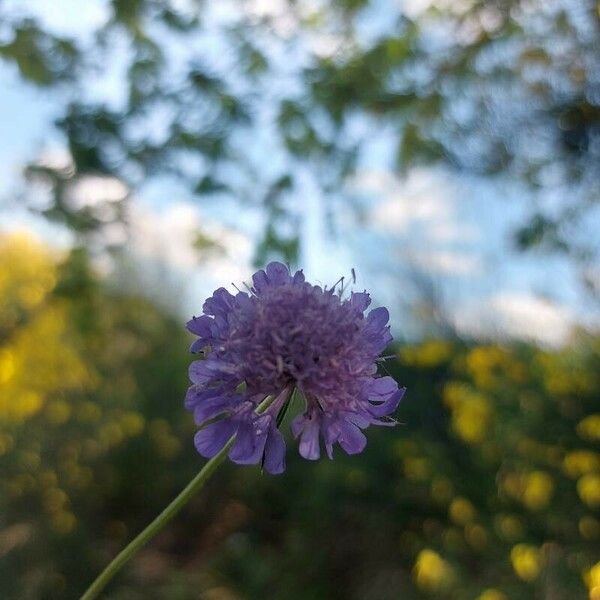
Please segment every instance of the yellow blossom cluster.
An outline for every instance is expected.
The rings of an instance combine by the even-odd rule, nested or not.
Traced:
[[[490,403],[486,397],[466,384],[451,382],[444,387],[444,401],[451,411],[451,426],[453,431],[468,444],[478,444],[484,441],[493,421],[493,411]]]
[[[451,343],[445,340],[440,340],[432,339],[416,345],[402,347],[399,353],[399,359],[403,364],[424,368],[433,368],[446,362],[452,356],[453,348]]]
[[[588,588],[589,592],[589,600],[600,600],[600,562],[598,562],[588,570],[584,572],[584,580]]]
[[[526,581],[532,581],[537,579],[543,567],[543,559],[542,554],[538,548],[532,545],[526,544],[518,544],[511,549],[510,557],[513,568],[518,577]]]
[[[90,389],[94,379],[92,372],[82,359],[69,332],[67,310],[64,305],[49,296],[56,281],[56,266],[44,247],[31,238],[19,233],[0,237],[0,330],[6,332],[0,345],[0,423],[21,422],[38,413],[43,407],[47,410],[50,423],[59,423],[70,418],[70,406],[61,398],[65,393]]]
[[[413,575],[417,586],[425,591],[432,592],[441,592],[451,587],[454,583],[456,576],[452,566],[434,550],[426,548],[419,553],[416,559],[413,571]]]
[[[506,350],[498,346],[483,345],[476,347],[469,352],[465,359],[466,371],[472,378],[477,388],[484,390],[505,386],[507,381],[522,384],[527,379],[527,370],[524,364],[516,359]]]
[[[541,471],[529,471],[531,472],[513,473],[515,472],[506,473],[501,480],[502,489],[511,497],[523,503],[529,510],[533,511],[542,510],[548,506],[552,498],[554,490],[554,482],[551,476],[547,472]]]

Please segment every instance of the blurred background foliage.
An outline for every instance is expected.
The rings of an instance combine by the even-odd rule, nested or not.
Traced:
[[[495,600],[541,598],[573,599],[597,596],[600,537],[600,416],[599,408],[600,338],[582,333],[573,347],[550,351],[523,344],[505,346],[439,338],[397,347],[385,369],[410,388],[398,416],[402,424],[394,431],[369,431],[369,447],[363,455],[307,464],[291,449],[286,476],[266,477],[257,469],[226,466],[174,524],[142,553],[108,593],[109,598],[338,598],[342,599],[443,598]],[[4,234],[0,240],[0,400],[0,579],[4,598],[74,598],[123,543],[155,514],[197,470],[202,462],[192,448],[193,424],[180,405],[186,387],[187,339],[179,321],[141,297],[123,295],[97,276],[81,248],[63,257],[24,234]]]
[[[459,172],[489,175],[507,174],[537,191],[525,222],[515,225],[514,242],[518,247],[567,252],[588,268],[598,257],[598,243],[580,230],[583,217],[598,212],[598,167],[600,156],[600,57],[598,49],[600,10],[597,0],[475,0],[390,3],[383,0],[300,1],[278,0],[270,7],[257,0],[225,2],[220,12],[201,0],[109,0],[109,18],[90,33],[76,38],[48,29],[19,4],[1,14],[0,57],[15,65],[24,81],[61,95],[65,106],[55,125],[68,146],[72,162],[68,167],[35,163],[28,170],[29,177],[51,184],[54,198],[41,211],[84,234],[124,215],[116,208],[77,206],[72,199],[73,186],[90,175],[114,176],[134,189],[152,176],[171,174],[186,182],[198,197],[236,196],[244,204],[257,204],[268,214],[263,243],[256,248],[258,264],[271,254],[295,261],[299,242],[294,226],[299,211],[292,194],[302,169],[309,170],[335,206],[339,195],[351,210],[353,197],[340,191],[341,182],[361,163],[374,126],[394,138],[399,174],[418,164],[440,162]],[[121,76],[118,99],[97,94],[98,82]],[[268,135],[268,155],[242,150]],[[388,22],[382,33],[369,35],[368,21]],[[596,283],[583,268],[583,283],[594,290]]]
[[[309,171],[331,201],[330,214],[359,209],[341,185],[360,163],[375,126],[395,139],[397,173],[403,175],[414,165],[440,163],[459,172],[511,177],[529,186],[536,198],[514,230],[514,242],[523,249],[566,253],[582,265],[582,282],[597,296],[596,282],[585,275],[598,258],[598,241],[580,223],[597,209],[600,142],[599,4],[594,0],[430,2],[425,10],[409,14],[365,0],[277,3],[281,11],[226,10],[221,21],[203,19],[206,3],[151,0],[111,0],[108,20],[88,37],[70,37],[51,30],[24,9],[0,10],[0,58],[15,67],[21,79],[63,100],[56,128],[69,150],[68,162],[31,161],[21,199],[33,210],[73,233],[72,248],[61,252],[24,233],[0,233],[0,596],[7,599],[74,598],[124,544],[196,473],[202,462],[192,447],[193,423],[182,407],[189,359],[182,315],[105,275],[93,260],[99,245],[118,253],[118,245],[102,232],[114,223],[127,226],[132,195],[145,181],[165,173],[179,178],[202,202],[232,197],[264,215],[264,231],[254,250],[257,264],[272,256],[295,262],[300,248],[298,195],[302,173]],[[396,346],[385,368],[410,390],[398,414],[402,425],[391,431],[369,431],[369,446],[364,455],[306,464],[291,450],[287,474],[273,479],[252,468],[223,467],[206,489],[110,588],[107,598],[362,600],[410,599],[503,600],[600,598],[600,337],[582,331],[560,349],[459,339],[449,327],[444,336]],[[119,101],[98,100],[94,85],[117,69],[124,77]],[[375,11],[389,22],[389,33],[371,37],[363,31],[364,15]],[[91,177],[103,182],[106,198],[79,202]],[[252,145],[260,135],[268,135],[269,160]],[[213,243],[199,234],[197,246],[205,252]],[[39,202],[40,182],[51,194]]]

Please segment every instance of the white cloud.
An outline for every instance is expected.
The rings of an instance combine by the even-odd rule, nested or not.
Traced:
[[[365,190],[372,193],[381,194],[386,193],[394,186],[398,183],[397,177],[391,172],[386,170],[380,170],[370,169],[368,170],[359,170],[349,181],[349,186],[360,191]]]
[[[95,176],[87,175],[79,178],[69,186],[68,193],[68,198],[72,205],[78,208],[96,206],[99,204],[106,202],[110,203],[122,201],[129,193],[129,189],[122,181],[115,177],[105,176]]]
[[[455,310],[455,324],[460,333],[476,336],[489,336],[502,339],[521,339],[551,346],[559,346],[568,342],[575,323],[575,317],[570,310],[547,299],[520,292],[503,292],[480,300],[467,302]]]
[[[459,242],[477,242],[481,240],[480,230],[473,224],[468,224],[449,221],[444,222],[438,222],[432,223],[428,229],[427,235],[434,241],[440,243]]]
[[[243,10],[248,16],[257,20],[269,19],[269,23],[275,33],[284,38],[289,37],[297,31],[298,27],[298,23],[296,18],[288,3],[284,0],[247,0],[243,5]]]
[[[64,171],[70,174],[74,174],[75,166],[71,154],[66,148],[58,146],[43,149],[37,161],[36,161],[39,166],[59,171]]]
[[[328,58],[333,56],[343,47],[346,40],[342,35],[338,35],[331,33],[313,33],[308,36],[308,43],[310,48],[313,53],[322,58]]]
[[[401,0],[401,9],[403,13],[407,16],[411,18],[416,18],[418,17],[434,4],[433,0]]]
[[[481,261],[474,255],[463,252],[456,252],[444,250],[434,251],[419,251],[413,254],[413,261],[416,266],[425,271],[432,273],[439,273],[447,275],[456,275],[463,276],[474,275],[480,273],[482,269]]]
[[[371,223],[382,231],[398,233],[407,231],[416,222],[446,223],[455,219],[454,190],[448,177],[435,170],[427,169],[413,169],[404,180],[385,172],[365,172],[353,181],[353,186],[360,191],[377,195],[384,198],[382,202],[375,202],[371,212]]]
[[[140,203],[132,204],[129,218],[130,230],[128,250],[132,258],[141,262],[140,266],[151,274],[167,270],[170,279],[177,281],[186,288],[184,292],[184,303],[208,296],[216,287],[227,286],[232,282],[238,285],[247,280],[251,272],[252,243],[247,237],[238,232],[203,218],[200,212],[192,203],[178,202],[166,206],[160,210],[152,210]],[[215,250],[202,253],[194,246],[199,233],[215,243]]]
[[[482,275],[481,252],[473,244],[479,240],[479,231],[475,224],[460,218],[456,200],[458,194],[457,185],[451,177],[439,169],[419,168],[411,170],[405,178],[400,178],[387,171],[363,171],[352,182],[352,187],[359,192],[375,196],[370,209],[370,221],[373,226],[401,249],[402,260],[425,272],[455,276],[467,276]]]
[[[4,234],[16,231],[20,231],[29,233],[55,248],[61,251],[66,251],[73,244],[73,238],[72,234],[63,228],[32,212],[21,206],[9,206],[7,210],[3,210],[0,205],[0,233]]]
[[[128,226],[118,223],[104,225],[92,245],[98,252],[95,256],[95,266],[103,275],[115,274],[120,285],[162,301],[189,314],[200,309],[203,301],[217,287],[226,286],[234,293],[232,282],[241,287],[250,278],[253,247],[251,240],[245,235],[205,218],[193,204],[186,202],[168,204],[157,210],[134,197],[128,209]],[[0,213],[0,232],[19,230],[30,231],[52,246],[66,251],[73,243],[72,236],[65,228],[54,226],[44,219],[22,209]],[[126,273],[121,273],[112,256],[102,250],[108,245],[126,243]],[[215,250],[201,251],[194,247],[198,234],[215,243]]]

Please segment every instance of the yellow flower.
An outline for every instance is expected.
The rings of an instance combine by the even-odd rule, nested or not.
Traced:
[[[507,473],[502,481],[502,486],[505,492],[513,498],[521,502],[530,510],[539,510],[545,508],[549,503],[553,494],[554,488],[554,484],[552,478],[546,473],[542,471],[535,471],[527,473]]]
[[[72,532],[75,528],[77,520],[75,516],[70,512],[66,511],[61,511],[53,516],[51,522],[53,528],[56,532],[60,534],[65,535]]]
[[[550,394],[555,395],[569,396],[575,394],[585,394],[592,393],[597,385],[597,378],[594,372],[586,369],[581,361],[577,360],[576,354],[571,350],[569,353],[541,354],[536,357],[539,364],[544,372],[544,383],[547,390]]]
[[[0,422],[17,423],[25,421],[37,414],[50,402],[46,416],[52,423],[61,423],[69,418],[70,408],[61,398],[53,404],[52,399],[60,398],[65,392],[88,390],[92,384],[92,375],[82,359],[71,333],[69,325],[70,318],[66,305],[49,296],[56,282],[56,258],[45,248],[30,236],[22,234],[0,235],[0,327],[12,332],[0,347]]]
[[[70,418],[71,410],[70,404],[63,400],[54,400],[48,404],[45,410],[46,418],[50,424],[56,425],[64,423]]]
[[[39,480],[39,485],[43,488],[51,488],[55,487],[58,483],[58,478],[55,472],[51,469],[47,469],[39,475],[38,482]]]
[[[403,462],[404,473],[408,479],[419,481],[427,480],[429,476],[431,469],[430,463],[428,459],[424,457],[406,457]]]
[[[525,544],[518,544],[512,548],[510,556],[513,568],[518,577],[526,581],[532,581],[537,578],[541,570],[543,563],[540,551],[536,547]]]
[[[590,600],[600,600],[600,562],[598,562],[586,572],[584,574],[584,580],[588,588],[589,592],[589,596]]]
[[[488,589],[483,592],[476,600],[507,600],[507,597],[503,593],[498,590],[494,589]]]
[[[10,380],[13,375],[15,371],[15,362],[13,354],[7,349],[0,349],[0,384],[6,383]]]
[[[554,491],[554,484],[552,479],[547,473],[540,471],[535,471],[528,474],[526,477],[524,489],[522,495],[522,502],[531,510],[539,510],[545,508],[549,503]]]
[[[424,549],[418,554],[413,571],[413,575],[418,587],[424,590],[433,592],[446,590],[452,586],[455,580],[455,574],[450,564],[444,560],[441,556],[431,549]]]
[[[67,310],[63,305],[53,304],[40,309],[26,324],[18,329],[11,338],[10,344],[1,349],[6,363],[6,356],[11,355],[10,377],[6,377],[6,367],[2,367],[5,375],[0,380],[0,421],[16,423],[25,421],[41,411],[48,399],[66,392],[90,389],[94,383],[89,370],[81,358],[69,335]],[[49,404],[47,418],[53,423],[61,423],[70,417],[70,407],[62,400]]]
[[[600,470],[600,455],[592,451],[579,450],[568,453],[563,460],[563,469],[568,476],[575,478],[579,477],[588,473]]]
[[[451,426],[457,435],[469,444],[479,444],[485,439],[492,420],[492,409],[487,399],[467,386],[452,381],[444,388],[444,400],[446,404],[452,410]]]
[[[134,412],[127,412],[122,416],[121,421],[121,427],[126,434],[131,437],[134,437],[140,434],[143,430],[145,425],[145,421],[142,415]]]
[[[107,449],[116,446],[122,442],[125,436],[123,430],[117,422],[114,421],[110,421],[102,425],[98,432],[98,439],[104,448]]]
[[[591,441],[600,441],[600,414],[593,414],[581,420],[577,426],[576,431],[581,438]]]
[[[587,474],[580,478],[577,484],[577,490],[581,500],[589,506],[593,508],[600,506],[600,474]]]
[[[63,490],[53,487],[45,491],[43,499],[43,505],[45,510],[50,513],[55,513],[63,509],[69,500],[67,494]]]
[[[449,516],[457,525],[464,525],[475,519],[475,509],[472,504],[468,499],[461,497],[457,497],[451,502],[449,509]]]
[[[0,235],[0,322],[7,326],[12,325],[24,311],[29,311],[40,305],[54,286],[56,281],[56,272],[53,260],[45,248],[30,235],[23,233],[14,233],[7,235]]]
[[[516,361],[507,351],[497,346],[480,346],[473,349],[466,357],[466,366],[475,383],[478,388],[487,389],[491,388],[499,384],[503,384],[507,378],[518,383],[522,383],[526,377],[527,373],[525,368],[521,363]]]
[[[523,537],[524,533],[524,528],[520,519],[513,515],[498,515],[494,521],[495,528],[499,536],[508,541],[511,542],[515,541]]]
[[[406,347],[399,352],[400,361],[405,364],[425,368],[433,368],[447,361],[452,356],[452,344],[444,340],[428,340],[419,345]]]

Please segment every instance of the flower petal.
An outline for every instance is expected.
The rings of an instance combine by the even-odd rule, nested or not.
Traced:
[[[337,418],[325,417],[321,426],[321,431],[323,435],[326,451],[329,459],[333,459],[333,444],[339,439],[340,430]]]
[[[221,378],[229,372],[231,372],[231,368],[227,365],[222,363],[217,359],[211,358],[204,360],[197,360],[191,363],[189,369],[189,376],[192,382],[196,384],[205,385]]]
[[[357,454],[363,451],[366,445],[366,437],[358,427],[348,421],[339,421],[340,433],[338,441],[341,447],[350,455]]]
[[[233,407],[235,403],[235,399],[230,396],[217,396],[200,403],[193,409],[195,422],[199,425],[210,419],[212,419],[226,412]]]
[[[370,311],[367,317],[367,321],[369,326],[372,330],[381,330],[388,323],[389,319],[389,314],[388,310],[384,307],[379,307]]]
[[[315,418],[306,420],[306,421],[301,434],[299,447],[299,451],[302,457],[309,460],[316,460],[320,457],[319,434],[319,424]]]
[[[392,394],[398,390],[398,383],[390,376],[386,376],[378,378],[372,380],[369,387],[369,399],[372,401],[385,401],[390,394]]]
[[[306,415],[297,415],[292,421],[290,425],[291,431],[294,438],[298,438],[304,426],[306,419]]]
[[[393,339],[390,333],[387,323],[389,320],[389,312],[384,306],[371,310],[366,319],[366,325],[364,329],[365,340],[370,347],[373,353],[378,354],[385,349],[385,348]]]
[[[220,287],[214,292],[212,297],[206,300],[203,306],[203,312],[207,315],[211,315],[218,317],[225,318],[235,304],[235,297],[224,288]]]
[[[229,458],[234,462],[238,464],[254,464],[258,463],[263,453],[266,440],[266,434],[261,435],[257,435],[255,425],[250,421],[243,420],[239,424],[236,439],[229,453]]]
[[[264,464],[265,470],[271,474],[279,474],[285,471],[286,464],[285,459],[286,447],[284,439],[280,431],[273,425],[269,430],[264,450]]]
[[[263,290],[269,285],[269,281],[266,274],[264,270],[258,270],[252,277],[253,285],[255,293],[259,293]]]
[[[360,312],[364,312],[371,302],[370,295],[366,292],[359,292],[361,293],[352,292],[350,299],[350,304]]]
[[[405,388],[399,389],[397,382],[391,377],[388,376],[375,379],[371,382],[368,394],[370,402],[375,403],[370,405],[368,410],[370,414],[376,417],[380,417],[388,415],[396,409],[404,394]]]
[[[302,270],[297,270],[293,277],[293,284],[297,285],[301,284],[305,282],[305,278],[304,274]]]
[[[199,317],[194,317],[186,323],[186,327],[190,332],[199,336],[204,337],[210,337],[211,331],[210,327],[212,320],[208,315],[203,315]]]
[[[228,418],[211,424],[200,430],[196,433],[194,440],[195,445],[199,453],[206,458],[212,458],[220,451],[235,432],[237,427],[236,423],[230,418]]]
[[[266,269],[266,273],[269,280],[270,285],[275,286],[279,286],[284,285],[291,282],[290,272],[287,266],[282,263],[278,262],[272,262],[267,265]]]

